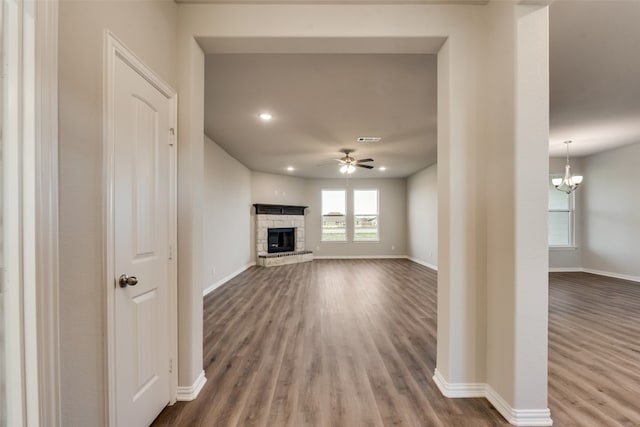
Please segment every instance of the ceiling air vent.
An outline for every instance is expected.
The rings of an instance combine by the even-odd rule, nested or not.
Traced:
[[[361,142],[368,143],[377,142],[381,141],[382,138],[380,137],[358,137],[357,140],[357,142]]]

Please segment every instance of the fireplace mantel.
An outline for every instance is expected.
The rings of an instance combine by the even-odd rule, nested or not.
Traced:
[[[256,214],[277,215],[304,215],[304,211],[308,206],[283,205],[267,204],[254,204]]]

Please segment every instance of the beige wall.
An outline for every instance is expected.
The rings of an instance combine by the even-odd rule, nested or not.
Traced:
[[[406,179],[352,179],[347,182],[343,179],[314,179],[307,180],[306,187],[307,202],[308,208],[306,218],[306,243],[307,249],[314,251],[314,257],[387,256],[406,256]],[[322,213],[321,208],[321,193],[322,189],[347,189],[347,233],[351,234],[353,219],[353,190],[379,189],[379,228],[380,242],[321,242],[321,233]]]
[[[437,194],[438,190],[437,183],[437,165],[433,165],[407,178],[407,254],[410,258],[433,268],[437,268],[438,262],[438,234],[437,213],[438,205]]]
[[[222,280],[246,268],[253,260],[251,256],[251,175],[250,171],[227,153],[213,141],[205,136],[204,157],[204,198],[203,239],[204,289],[210,291],[221,284]]]
[[[200,67],[204,53],[192,48],[195,35],[215,50],[216,41],[225,40],[238,52],[264,37],[279,37],[301,48],[308,39],[329,38],[337,45],[345,38],[356,39],[374,50],[376,38],[425,40],[447,38],[438,52],[438,338],[437,361],[439,383],[444,393],[475,393],[463,387],[470,383],[487,383],[491,401],[505,403],[500,409],[510,417],[512,409],[526,409],[527,421],[548,426],[546,383],[547,369],[547,288],[545,284],[548,261],[546,238],[546,186],[548,167],[548,11],[546,7],[526,6],[495,0],[484,6],[404,5],[285,5],[181,4],[179,9],[180,45],[188,55],[180,63],[182,148],[195,160],[202,151],[200,142],[203,127],[201,94],[204,84]],[[201,302],[194,297],[201,287],[193,285],[190,293],[181,294],[195,310]],[[196,340],[202,326],[193,324],[193,350],[202,346]],[[194,196],[186,210],[198,211],[198,202]],[[196,248],[197,233],[185,240]],[[193,96],[182,94],[182,88],[193,89]],[[498,154],[484,156],[489,150]]]
[[[579,190],[581,192],[583,216],[582,239],[583,244],[582,255],[583,266],[586,270],[625,276],[640,282],[640,259],[638,247],[640,240],[640,190],[638,186],[640,182],[640,169],[638,165],[640,158],[640,143],[582,158],[584,181]]]
[[[535,6],[516,6],[509,2],[494,1],[488,5],[489,16],[486,44],[486,84],[482,90],[486,103],[481,115],[485,124],[487,149],[479,155],[485,158],[480,176],[485,184],[480,197],[481,214],[486,216],[486,236],[480,236],[480,240],[485,240],[486,266],[486,293],[476,296],[486,300],[486,377],[489,388],[488,395],[499,395],[514,408],[538,408],[537,415],[548,424],[547,397],[547,361],[548,253],[547,249],[548,113],[548,9]]]
[[[60,281],[60,321],[62,425],[79,427],[104,426],[106,380],[105,375],[105,298],[106,286],[103,268],[103,142],[102,129],[103,95],[103,37],[105,28],[111,30],[149,66],[175,89],[177,84],[176,45],[176,4],[168,1],[62,1],[59,10],[59,89]]]
[[[306,249],[314,251],[314,257],[383,256],[406,256],[406,184],[404,179],[352,179],[348,181],[341,179],[306,179],[251,171],[252,191],[252,203],[285,204],[308,206],[305,218]],[[379,189],[380,231],[380,242],[334,243],[321,242],[321,189],[375,189]],[[252,230],[252,239],[256,238]],[[252,216],[252,227],[255,220]],[[351,203],[350,195],[347,203]]]
[[[573,173],[584,175],[583,183],[574,194],[576,198],[575,231],[576,249],[549,249],[549,268],[553,270],[582,270],[627,278],[640,281],[636,246],[640,238],[639,194],[636,183],[640,180],[638,169],[635,165],[640,157],[640,144],[634,144],[585,157],[569,159]],[[550,161],[550,173],[562,174],[566,159],[553,157]]]
[[[306,198],[305,191],[306,179],[289,176],[265,173],[253,171],[251,173],[251,193],[252,203],[272,204],[293,205],[304,205]]]
[[[179,95],[178,110],[178,253],[178,386],[191,389],[203,373],[203,301],[202,290],[205,285],[203,253],[204,213],[204,107],[204,56],[197,42],[191,37],[183,33],[179,25],[178,38]]]
[[[105,28],[111,29],[162,77],[175,87],[179,67],[179,164],[180,336],[179,385],[189,387],[202,369],[202,262],[203,128],[203,56],[192,35],[244,39],[269,36],[300,40],[309,37],[377,37],[448,38],[438,53],[438,215],[439,228],[438,370],[451,385],[487,382],[507,404],[516,409],[536,409],[541,418],[546,418],[546,287],[539,287],[547,273],[545,194],[539,192],[547,178],[546,138],[548,81],[546,71],[546,9],[496,1],[489,6],[393,5],[238,5],[183,4],[179,6],[179,57],[176,53],[175,3],[166,1],[62,2],[60,9],[60,288],[63,425],[101,426],[104,412],[104,296],[102,264],[102,35]],[[482,156],[493,147],[498,156]],[[485,229],[498,233],[491,237],[484,234]]]

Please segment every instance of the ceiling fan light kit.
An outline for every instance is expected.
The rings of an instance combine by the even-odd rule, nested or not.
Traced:
[[[572,176],[569,160],[569,145],[573,142],[569,140],[564,142],[566,144],[567,150],[565,170],[565,174],[563,178],[553,178],[552,182],[555,188],[568,194],[572,193],[579,185],[583,180],[583,176],[579,175]]]
[[[358,160],[349,155],[354,151],[346,149],[342,151],[345,155],[345,156],[339,159],[334,160],[338,161],[341,165],[339,169],[340,173],[345,174],[351,174],[356,171],[356,167],[359,167],[367,169],[373,169],[374,167],[370,165],[362,164],[365,163],[372,162],[375,160],[371,158],[362,159]]]
[[[340,172],[344,174],[345,173],[350,174],[354,172],[355,172],[355,166],[351,165],[352,164],[346,165],[347,164],[340,166]]]

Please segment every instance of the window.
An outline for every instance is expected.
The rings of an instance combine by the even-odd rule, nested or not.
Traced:
[[[378,190],[354,190],[354,241],[379,241],[378,216]]]
[[[548,229],[548,243],[550,247],[570,247],[574,245],[573,225],[574,213],[574,193],[568,194],[556,189],[551,182],[551,178],[555,178],[555,176],[549,178],[549,206]]]
[[[322,241],[347,241],[346,222],[346,190],[322,190]]]
[[[321,241],[326,242],[348,242],[347,235],[351,233],[351,229],[347,233],[347,220],[353,227],[353,241],[364,242],[379,241],[379,233],[378,190],[354,190],[352,194],[353,198],[353,214],[350,210],[347,217],[347,190],[322,190],[322,234]],[[351,198],[349,204],[351,207]]]

